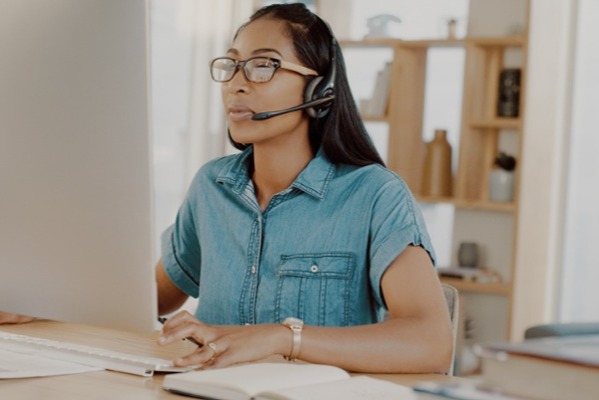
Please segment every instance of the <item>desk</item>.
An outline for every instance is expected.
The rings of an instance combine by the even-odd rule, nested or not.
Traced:
[[[91,399],[111,400],[122,399],[132,400],[139,399],[190,399],[185,397],[166,392],[161,387],[164,375],[159,373],[150,378],[109,371],[102,371],[89,373],[51,377],[9,380],[0,380],[0,399],[46,399],[50,400]],[[163,347],[156,344],[157,333],[136,333],[76,324],[41,320],[18,325],[1,325],[0,330],[21,334],[105,348],[111,350],[170,359],[190,352],[195,346],[185,341],[169,346]],[[395,375],[385,374],[371,376],[410,386],[417,382],[427,380],[448,380],[457,378],[431,374],[401,374]]]

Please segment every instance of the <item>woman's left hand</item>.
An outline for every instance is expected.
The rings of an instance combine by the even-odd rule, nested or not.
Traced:
[[[27,316],[11,313],[0,311],[0,324],[18,324],[30,322],[34,320],[36,318]]]
[[[236,326],[208,325],[198,320],[187,311],[181,311],[166,321],[158,341],[163,346],[187,338],[192,338],[203,345],[188,355],[174,361],[175,366],[198,366],[202,368],[219,368],[243,362],[255,361],[276,354],[288,354],[292,343],[292,337],[289,329],[279,324],[267,324]]]

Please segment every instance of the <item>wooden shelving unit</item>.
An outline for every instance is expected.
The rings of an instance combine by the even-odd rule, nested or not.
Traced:
[[[388,163],[390,168],[402,176],[417,197],[421,193],[422,165],[425,150],[422,138],[422,120],[426,79],[427,51],[432,48],[443,47],[460,47],[466,50],[462,128],[460,143],[460,159],[454,187],[454,194],[451,198],[435,199],[420,198],[425,202],[446,202],[461,208],[508,212],[515,212],[515,204],[495,204],[487,200],[488,185],[487,177],[498,149],[498,132],[505,129],[522,132],[522,118],[497,118],[495,111],[498,92],[498,78],[503,64],[503,54],[507,48],[525,50],[525,38],[518,36],[511,37],[466,39],[460,40],[420,40],[410,41],[395,39],[369,39],[361,41],[340,41],[342,47],[353,48],[384,47],[393,49],[391,80],[392,84],[387,113],[383,116],[363,116],[364,121],[385,122],[389,123]]]
[[[524,37],[507,37],[505,38],[489,38],[471,39],[466,41],[466,57],[462,119],[462,129],[460,141],[460,156],[455,189],[455,198],[481,201],[488,200],[488,174],[493,165],[493,161],[498,151],[498,137],[501,130],[514,130],[521,136],[523,110],[521,105],[519,117],[515,118],[505,118],[497,117],[496,108],[498,93],[498,78],[504,64],[504,55],[507,49],[516,49],[523,53],[523,60],[526,50],[526,42]],[[523,64],[521,80],[524,88],[525,69]]]
[[[518,52],[521,57],[521,88],[525,88],[527,40],[524,36],[469,38],[461,40],[424,40],[372,39],[360,41],[340,41],[344,48],[359,48],[386,47],[392,50],[391,88],[386,115],[378,117],[362,116],[365,121],[386,122],[389,126],[388,153],[388,167],[398,173],[406,182],[420,203],[446,203],[454,206],[457,210],[493,216],[482,218],[487,224],[495,218],[510,218],[511,233],[510,248],[505,248],[505,254],[511,254],[511,264],[500,266],[506,278],[502,283],[480,283],[443,277],[443,281],[455,286],[465,297],[476,296],[489,296],[502,299],[505,310],[496,314],[506,318],[504,339],[509,339],[513,285],[516,237],[518,221],[518,202],[519,168],[515,172],[516,187],[513,202],[503,203],[490,201],[488,197],[488,176],[499,148],[500,135],[506,130],[517,136],[519,155],[522,147],[524,109],[520,101],[520,112],[517,118],[498,117],[496,112],[500,71],[505,67],[505,56],[507,52]],[[422,133],[428,50],[438,47],[462,48],[465,52],[464,80],[458,166],[454,176],[453,195],[449,197],[422,196],[421,191],[422,174],[425,146]],[[488,232],[496,228],[492,225],[486,227]],[[495,310],[489,310],[489,315],[495,315]],[[521,89],[520,99],[525,97]],[[519,166],[521,161],[517,155]],[[487,265],[494,269],[495,265]]]

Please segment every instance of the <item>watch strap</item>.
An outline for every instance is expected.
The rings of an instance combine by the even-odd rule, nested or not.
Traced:
[[[292,334],[292,347],[289,356],[285,356],[285,359],[293,361],[298,358],[301,346],[301,335],[303,327],[303,321],[293,318],[287,318],[283,324],[291,330]]]

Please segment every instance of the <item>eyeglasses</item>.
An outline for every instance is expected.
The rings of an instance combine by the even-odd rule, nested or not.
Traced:
[[[210,70],[212,79],[217,82],[227,82],[233,79],[238,69],[242,68],[245,78],[249,81],[255,83],[264,83],[270,81],[279,68],[285,69],[306,76],[318,76],[317,72],[309,68],[303,66],[269,57],[254,57],[246,60],[238,61],[229,57],[220,57],[213,60],[210,65]]]

